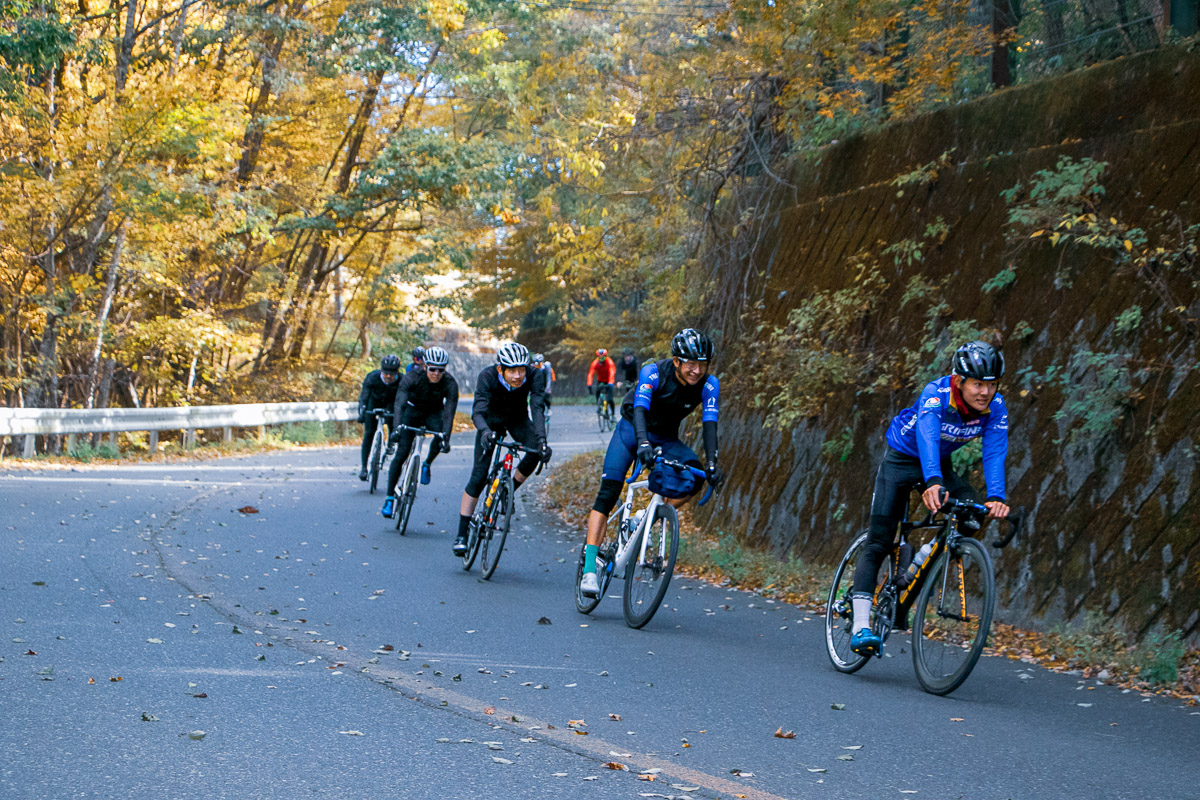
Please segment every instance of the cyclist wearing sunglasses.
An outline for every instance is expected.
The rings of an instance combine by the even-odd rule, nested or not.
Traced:
[[[358,476],[361,481],[368,480],[367,463],[377,425],[377,418],[372,412],[376,409],[392,407],[398,388],[399,382],[400,358],[393,354],[383,356],[379,369],[369,373],[363,381],[358,402],[358,412],[357,421],[365,426],[361,448],[361,468]]]
[[[424,368],[407,372],[400,381],[396,393],[393,417],[395,426],[406,425],[443,433],[439,446],[431,446],[421,468],[420,483],[427,486],[431,479],[431,465],[439,453],[447,453],[450,449],[450,438],[459,395],[458,383],[447,371],[448,355],[443,348],[434,346],[424,350]],[[391,435],[391,443],[396,444],[397,450],[389,469],[386,500],[381,512],[384,517],[391,517],[395,504],[395,488],[416,436],[412,431],[400,429]]]
[[[621,418],[610,440],[603,464],[600,488],[589,516],[584,568],[579,591],[594,598],[599,590],[596,568],[596,557],[608,517],[620,498],[622,483],[635,459],[646,468],[655,462],[655,450],[660,448],[665,458],[700,467],[701,463],[695,453],[679,439],[679,428],[683,419],[702,406],[703,441],[707,459],[705,470],[709,482],[717,489],[723,481],[723,474],[717,463],[718,455],[717,429],[719,398],[719,380],[708,372],[714,349],[712,341],[700,331],[689,328],[678,332],[672,341],[671,358],[647,365],[640,371],[636,386],[626,394],[621,407]],[[667,500],[676,507],[684,504],[689,497]],[[704,486],[701,480],[694,488],[693,495]]]
[[[522,345],[514,342],[503,345],[498,351],[495,365],[485,368],[476,379],[472,418],[477,430],[473,470],[461,500],[459,530],[453,546],[454,555],[459,556],[466,552],[469,524],[487,477],[495,444],[503,439],[506,432],[516,441],[533,451],[525,453],[514,472],[514,488],[518,487],[532,474],[540,462],[549,462],[552,452],[546,443],[544,409],[546,376],[542,370],[529,371],[529,350]]]

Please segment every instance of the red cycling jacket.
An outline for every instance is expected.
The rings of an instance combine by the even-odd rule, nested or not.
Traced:
[[[593,378],[599,383],[610,384],[614,382],[616,373],[616,366],[613,360],[606,356],[603,360],[597,358],[592,361],[587,376],[586,385],[590,387],[593,383]]]

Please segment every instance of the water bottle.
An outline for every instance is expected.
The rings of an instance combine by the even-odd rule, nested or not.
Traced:
[[[916,554],[906,573],[907,582],[911,582],[915,577],[932,552],[933,546],[933,540],[925,543]]]

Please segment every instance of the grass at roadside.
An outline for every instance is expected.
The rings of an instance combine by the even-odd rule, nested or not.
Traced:
[[[1055,627],[1046,632],[1029,631],[994,622],[989,649],[994,654],[1114,684],[1139,692],[1166,694],[1200,705],[1200,650],[1185,647],[1177,634],[1153,634],[1134,646],[1101,615],[1091,614],[1079,625]],[[793,556],[781,560],[772,553],[748,546],[729,533],[709,534],[698,529],[686,508],[681,511],[681,536],[677,571],[718,584],[750,590],[808,608],[815,613],[824,615],[825,595],[833,565],[814,565]],[[604,453],[596,451],[576,456],[556,466],[540,490],[541,501],[582,535],[597,488]]]

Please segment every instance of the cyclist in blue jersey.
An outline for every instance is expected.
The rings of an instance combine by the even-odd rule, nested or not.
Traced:
[[[579,590],[583,595],[593,597],[600,591],[596,571],[596,557],[608,516],[619,500],[623,481],[634,460],[647,467],[653,466],[656,449],[662,448],[663,457],[700,467],[701,463],[695,453],[679,439],[679,428],[684,418],[701,407],[707,481],[716,489],[723,483],[723,474],[718,465],[718,435],[719,380],[708,372],[714,349],[710,338],[690,327],[675,335],[671,347],[672,357],[643,367],[633,388],[626,394],[621,407],[621,417],[610,440],[603,464],[600,488],[589,516],[584,568]],[[690,496],[666,501],[677,507],[686,503]],[[703,487],[700,480],[694,490],[693,495]]]
[[[860,656],[878,654],[882,640],[870,629],[870,616],[878,569],[893,545],[896,529],[906,510],[909,494],[913,487],[923,485],[922,503],[930,512],[939,510],[946,494],[957,499],[979,500],[971,486],[952,470],[950,455],[973,439],[982,437],[982,452],[989,518],[1004,518],[1009,514],[1005,490],[1005,462],[1008,446],[1008,416],[1003,398],[996,390],[1004,371],[1003,353],[985,342],[977,341],[960,346],[952,358],[952,373],[928,384],[913,407],[903,410],[893,419],[886,433],[888,451],[877,473],[871,509],[868,541],[857,563],[851,598],[853,610],[851,649]],[[898,625],[905,625],[907,612],[899,614]]]
[[[411,351],[412,362],[406,366],[406,373],[416,370],[424,370],[425,350],[424,346],[418,346]]]

